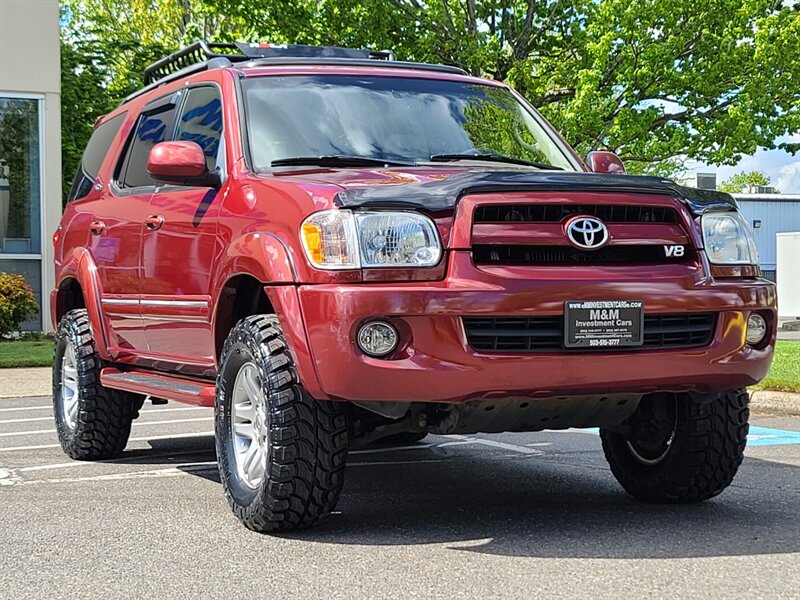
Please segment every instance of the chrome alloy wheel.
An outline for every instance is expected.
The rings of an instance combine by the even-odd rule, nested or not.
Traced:
[[[74,431],[77,425],[77,420],[79,409],[79,390],[77,364],[75,348],[72,343],[68,343],[63,354],[61,366],[61,385],[60,394],[61,410],[63,417],[64,423],[70,431]]]
[[[266,474],[269,448],[269,422],[266,410],[266,400],[263,393],[258,370],[254,363],[246,362],[240,369],[236,377],[233,388],[231,416],[230,420],[236,470],[239,480],[249,488],[256,489],[260,486]]]

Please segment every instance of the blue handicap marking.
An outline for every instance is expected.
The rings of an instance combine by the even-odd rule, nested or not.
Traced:
[[[747,445],[751,447],[754,446],[775,445],[800,444],[800,431],[795,431],[767,428],[765,427],[751,426],[748,437]]]
[[[751,426],[749,432],[747,443],[748,447],[774,445],[781,445],[800,444],[800,431],[785,430],[754,426]],[[581,430],[588,433],[599,434],[599,428],[588,428]]]

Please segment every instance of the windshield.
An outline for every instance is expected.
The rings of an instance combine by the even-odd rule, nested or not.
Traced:
[[[574,171],[575,167],[552,137],[507,88],[490,85],[430,79],[331,75],[297,75],[292,76],[248,78],[243,83],[251,156],[256,170],[270,169],[274,162],[299,157],[359,157],[397,162],[424,163],[444,158],[448,161],[488,159],[492,155]]]

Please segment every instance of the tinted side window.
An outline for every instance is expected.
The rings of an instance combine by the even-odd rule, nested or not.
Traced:
[[[223,122],[221,100],[217,88],[209,86],[205,86],[189,89],[177,126],[176,141],[193,141],[199,144],[205,153],[208,169],[213,171],[216,167]]]
[[[171,139],[175,110],[174,104],[166,104],[164,109],[156,113],[143,113],[138,120],[131,138],[128,142],[125,155],[120,165],[117,177],[117,182],[121,187],[126,188],[155,185],[155,181],[150,176],[147,170],[147,162],[150,151],[155,144]]]
[[[74,180],[71,190],[67,199],[70,202],[85,197],[91,189],[93,183],[98,174],[103,161],[124,120],[127,113],[121,113],[98,126],[92,134],[82,157],[82,161]]]

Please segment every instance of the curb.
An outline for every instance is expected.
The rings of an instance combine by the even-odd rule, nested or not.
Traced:
[[[773,391],[759,390],[751,392],[751,396],[750,407],[753,412],[785,416],[800,416],[800,393],[779,392]]]

